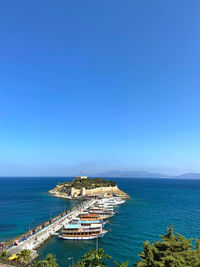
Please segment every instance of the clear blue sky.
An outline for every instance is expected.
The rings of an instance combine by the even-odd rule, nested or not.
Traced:
[[[80,170],[90,173],[115,169],[122,170],[145,170],[176,174],[191,171],[200,172],[200,15],[200,1],[176,0],[108,0],[75,1],[59,0],[22,0],[14,1],[2,0],[0,6],[0,176],[9,175],[71,175],[78,174]]]

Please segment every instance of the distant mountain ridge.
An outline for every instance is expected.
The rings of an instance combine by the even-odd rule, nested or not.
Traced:
[[[183,174],[175,177],[179,178],[183,178],[194,179],[200,179],[200,173],[187,173],[185,174]]]
[[[135,178],[177,178],[194,179],[200,179],[200,173],[188,173],[180,175],[169,175],[158,173],[149,172],[145,171],[126,171],[113,170],[105,172],[95,174],[90,176],[106,177],[110,178],[114,177]]]

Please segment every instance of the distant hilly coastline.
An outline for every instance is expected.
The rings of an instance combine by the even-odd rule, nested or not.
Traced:
[[[107,177],[110,178],[114,177],[117,178],[123,177],[126,178],[175,178],[192,179],[200,179],[200,173],[188,173],[176,176],[177,175],[167,175],[159,173],[156,173],[144,171],[125,171],[111,170],[113,171],[109,171],[95,174],[89,176]]]
[[[178,176],[174,176],[178,178],[193,179],[200,179],[200,173],[188,173]]]

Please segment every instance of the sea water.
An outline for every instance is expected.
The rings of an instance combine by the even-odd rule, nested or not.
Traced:
[[[139,259],[138,253],[142,251],[143,242],[147,240],[153,241],[158,240],[160,235],[165,233],[167,228],[173,223],[175,231],[186,236],[195,238],[200,236],[200,180],[157,179],[125,178],[119,178],[115,180],[120,188],[129,194],[131,198],[115,209],[116,213],[105,226],[108,231],[104,238],[99,240],[99,247],[104,248],[105,252],[113,257],[111,262],[106,266],[113,266],[112,261],[116,261],[120,262],[128,260],[132,264]],[[18,236],[41,223],[72,207],[77,204],[77,201],[70,201],[49,196],[47,192],[59,182],[72,180],[72,178],[0,178],[0,240],[9,240]],[[75,262],[88,250],[96,247],[96,240],[82,241],[77,241],[61,240],[54,236],[44,244],[38,251],[40,255],[39,259],[43,258],[49,253],[55,254],[60,267],[67,266],[71,263],[67,258],[74,257]]]

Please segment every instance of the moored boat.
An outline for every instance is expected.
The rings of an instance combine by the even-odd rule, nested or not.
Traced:
[[[89,210],[89,214],[91,214],[95,213],[99,215],[99,216],[103,216],[104,217],[104,221],[105,220],[112,217],[115,213],[111,211],[99,210],[91,210],[93,209]]]
[[[113,197],[111,198],[104,198],[97,201],[96,204],[100,204],[101,203],[107,205],[113,205],[111,206],[119,205],[125,203],[125,200],[118,197]]]
[[[90,226],[81,226],[81,224],[67,224],[65,228],[65,229],[62,230],[58,237],[63,239],[72,240],[87,240],[91,239],[102,238],[107,232],[107,231],[102,229],[102,225],[100,224],[90,224]]]

